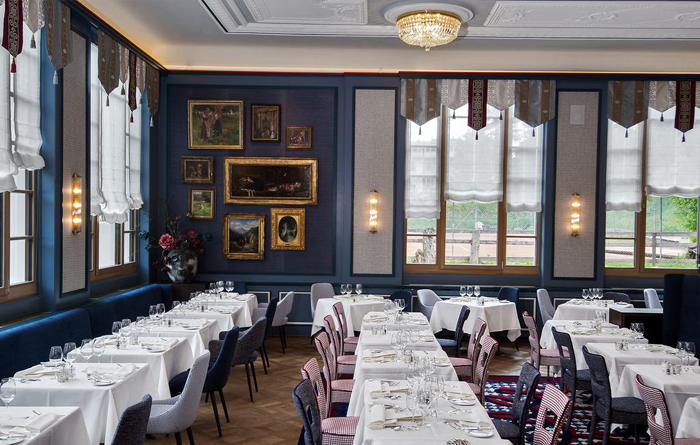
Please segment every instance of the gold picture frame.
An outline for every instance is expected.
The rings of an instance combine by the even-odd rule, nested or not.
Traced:
[[[264,254],[265,214],[243,213],[234,214],[228,213],[224,214],[223,229],[223,254],[227,259],[250,260],[264,260]]]
[[[189,207],[188,217],[193,220],[213,221],[216,216],[216,188],[191,188],[189,194]]]
[[[188,149],[243,149],[244,133],[244,104],[242,100],[188,100]]]
[[[300,149],[298,150],[312,149],[313,131],[312,126],[287,126],[285,129],[285,145],[286,149]]]
[[[198,184],[214,184],[214,156],[181,156],[181,174],[183,183]]]
[[[318,159],[285,157],[279,158],[235,157],[227,157],[224,161],[224,204],[272,205],[318,205]]]
[[[305,208],[271,208],[271,250],[305,250]]]
[[[280,142],[280,136],[281,106],[277,104],[261,105],[263,104],[251,104],[251,140],[258,142]]]

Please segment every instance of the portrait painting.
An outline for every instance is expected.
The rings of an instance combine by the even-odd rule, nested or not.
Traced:
[[[254,260],[262,260],[264,257],[264,214],[241,213],[239,214],[224,214],[223,249],[224,256],[229,259]]]
[[[286,126],[286,149],[312,149],[312,126]]]
[[[225,190],[224,203],[229,204],[243,204],[266,205],[271,204],[314,205],[318,203],[317,193],[318,170],[318,160],[303,158],[263,158],[241,157],[226,157],[224,171],[224,184]]]
[[[214,183],[214,158],[211,156],[181,156],[181,169],[182,181],[183,183],[204,184],[210,184]]]
[[[273,208],[271,211],[271,233],[272,237],[271,246],[271,250],[305,250],[305,209],[301,208]]]
[[[215,188],[194,188],[190,189],[189,200],[189,207],[188,218],[195,220],[215,220]]]
[[[189,149],[243,149],[243,101],[235,100],[188,100],[188,119]]]
[[[253,141],[272,142],[280,142],[280,105],[254,105],[251,106],[251,138]]]

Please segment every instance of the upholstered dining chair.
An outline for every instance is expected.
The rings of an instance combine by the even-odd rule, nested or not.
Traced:
[[[529,315],[527,311],[525,311],[521,314],[529,332],[529,340],[531,351],[531,362],[539,372],[540,366],[547,366],[547,377],[550,378],[550,367],[560,367],[559,352],[557,348],[546,349],[540,347],[540,339],[537,330],[536,322],[533,317]]]
[[[301,418],[304,431],[304,445],[352,445],[354,440],[355,433],[358,425],[359,417],[325,417],[321,415],[318,404],[318,394],[315,390],[312,381],[304,379],[293,389],[293,398],[295,406]]]
[[[558,348],[559,354],[559,362],[561,369],[560,390],[566,393],[567,388],[571,390],[572,409],[570,410],[566,425],[569,429],[575,406],[575,399],[578,390],[591,390],[591,375],[589,370],[577,369],[576,355],[570,335],[564,332],[560,332],[554,327],[552,327],[553,336]]]
[[[471,309],[466,305],[462,305],[456,324],[454,334],[454,338],[450,339],[446,339],[438,338],[437,340],[441,347],[447,354],[455,357],[459,357],[463,338],[463,326],[469,315]]]
[[[433,291],[429,289],[421,289],[417,291],[418,299],[418,311],[424,314],[429,321],[431,316],[435,303],[441,301],[441,298]]]
[[[403,300],[405,303],[405,311],[411,311],[412,295],[410,291],[406,290],[399,290],[394,292],[390,295],[389,299],[393,301],[399,300]]]
[[[210,351],[206,351],[194,360],[184,388],[180,395],[164,400],[157,400],[153,402],[146,432],[150,434],[174,434],[177,445],[182,445],[181,432],[186,431],[191,445],[195,444],[191,427],[195,420],[207,372],[210,355]]]
[[[644,289],[644,294],[645,304],[646,308],[655,309],[662,309],[663,307],[661,304],[659,297],[656,290],[652,288],[647,288],[649,289]]]
[[[589,435],[588,444],[592,444],[598,421],[603,420],[604,435],[603,443],[608,444],[612,422],[634,426],[635,438],[635,443],[639,445],[640,433],[640,426],[646,429],[648,425],[646,408],[644,403],[641,399],[634,397],[612,397],[607,365],[603,356],[589,352],[585,345],[582,350],[591,375],[591,387],[593,395],[593,409]]]
[[[451,363],[455,370],[459,378],[473,378],[475,363],[481,347],[481,340],[487,328],[487,324],[482,318],[477,318],[474,323],[472,331],[470,335],[467,350],[467,357],[450,357]]]
[[[535,425],[533,440],[533,445],[557,445],[569,412],[573,409],[571,399],[565,394],[553,385],[546,385],[540,404]],[[550,428],[547,424],[552,425]]]
[[[255,322],[252,327],[239,336],[238,343],[235,349],[232,366],[241,365],[245,365],[250,401],[253,402],[253,394],[251,382],[251,373],[252,375],[256,393],[258,391],[258,387],[254,364],[258,357],[258,352],[261,348],[264,338],[267,321],[267,317],[262,317]]]
[[[516,445],[523,445],[525,437],[525,430],[529,416],[531,404],[539,383],[540,377],[540,373],[534,366],[529,363],[523,363],[513,396],[511,418],[509,419],[493,419],[493,423],[501,438],[509,440]]]
[[[226,385],[231,371],[236,348],[239,338],[239,328],[235,327],[226,333],[224,340],[213,340],[209,342],[208,347],[211,354],[203,391],[211,399],[212,407],[217,426],[219,437],[223,437],[215,394],[218,392],[225,415],[226,423],[230,422],[228,411],[224,396],[223,389]],[[189,372],[189,370],[181,373],[172,378],[169,383],[171,394],[178,394],[182,392],[186,383]]]
[[[311,291],[310,299],[312,319],[315,314],[316,306],[319,300],[323,298],[331,298],[335,296],[335,291],[331,283],[316,283],[311,285]]]
[[[514,304],[517,312],[519,305],[519,288],[515,287],[501,287],[496,297],[500,300],[506,300]],[[499,340],[503,341],[504,337],[507,341],[507,331],[502,331],[504,332],[499,333]],[[514,342],[517,351],[519,351],[519,347],[518,338]]]
[[[486,336],[482,343],[482,345],[477,358],[476,359],[476,365],[474,369],[473,382],[470,382],[469,385],[481,404],[484,404],[484,398],[486,385],[488,377],[489,366],[498,348],[498,343],[492,336]]]
[[[276,327],[279,331],[283,355],[287,347],[286,334],[284,329],[288,322],[288,317],[292,310],[295,296],[294,291],[288,292],[278,303],[276,298],[267,305],[262,306],[268,308],[273,305],[273,301],[275,302],[276,309],[273,314],[265,314],[268,318],[268,323],[270,327],[269,331],[266,329],[265,341],[269,336],[271,329]]]
[[[537,289],[537,295],[538,307],[543,324],[550,320],[554,317],[555,313],[555,309],[550,298],[548,291],[545,289]]]
[[[354,379],[340,379],[337,370],[337,359],[329,337],[326,331],[323,330],[318,332],[314,335],[313,340],[320,355],[321,355],[324,366],[323,376],[326,381],[326,387],[328,390],[329,410],[332,403],[348,403],[350,400],[355,381]]]
[[[636,384],[646,409],[648,426],[651,439],[650,443],[657,445],[700,445],[700,438],[684,438],[674,439],[674,430],[664,392],[657,388],[652,387],[645,384],[641,376],[637,375],[636,380]]]
[[[260,351],[263,366],[265,374],[267,374],[267,368],[270,367],[269,357],[266,348],[266,342],[272,332],[273,322],[275,318],[279,301],[277,297],[273,297],[269,303],[262,303],[256,308],[254,310],[252,320],[255,322],[262,317],[266,317],[266,322],[265,333],[262,345]],[[241,331],[239,335],[241,335],[246,331]]]
[[[343,355],[341,352],[341,344],[340,333],[337,329],[332,315],[328,315],[324,317],[324,328],[328,334],[330,339],[330,342],[336,356],[338,366],[337,369],[339,375],[354,375],[355,368],[357,360],[357,355]]]
[[[628,294],[619,292],[605,292],[603,295],[603,299],[606,300],[612,300],[617,303],[618,302],[627,303],[629,304],[631,300]]]
[[[141,401],[125,409],[121,416],[114,435],[111,445],[143,445],[145,441],[146,432],[152,405],[152,397],[147,393]]]
[[[339,323],[340,327],[340,331],[339,335],[341,354],[353,353],[356,349],[360,337],[352,336],[350,335],[354,333],[349,333],[347,319],[345,312],[344,307],[342,302],[338,302],[332,305],[335,316]]]

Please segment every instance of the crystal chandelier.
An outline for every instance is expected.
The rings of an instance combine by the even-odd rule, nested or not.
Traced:
[[[450,13],[437,11],[424,11],[422,12],[410,12],[399,17],[396,23],[399,38],[407,44],[421,47],[428,51],[433,47],[449,43],[456,39],[462,23],[459,17]]]

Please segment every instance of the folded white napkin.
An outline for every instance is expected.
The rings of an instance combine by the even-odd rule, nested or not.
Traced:
[[[413,417],[412,413],[408,411],[397,412],[393,409],[388,409],[382,404],[376,404],[371,406],[369,416],[369,423],[368,427],[373,430],[379,430],[387,426],[395,425],[402,420],[411,420]],[[416,416],[415,419],[420,419],[420,416]]]
[[[56,369],[52,368],[47,369],[40,365],[36,365],[27,369],[19,371],[14,374],[14,377],[17,378],[34,375],[35,376],[47,375],[51,375],[55,373]]]
[[[49,412],[38,415],[33,415],[26,418],[22,417],[0,416],[0,426],[17,427],[10,432],[16,432],[22,434],[25,432],[33,432],[38,433],[43,431],[56,422],[60,418],[57,414]],[[20,429],[25,431],[19,431]]]
[[[155,346],[172,347],[178,343],[178,338],[164,338],[148,337],[140,340],[141,345],[148,347]]]
[[[368,362],[374,361],[380,359],[394,359],[396,354],[392,351],[370,351],[365,353],[363,357],[363,361]]]
[[[205,325],[208,321],[207,319],[187,319],[178,322],[181,326],[186,327],[201,327]]]
[[[117,379],[122,379],[128,377],[139,369],[136,365],[129,363],[120,366],[114,365],[108,367],[106,366],[92,366],[90,369],[91,374],[95,374],[106,380]]]

